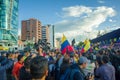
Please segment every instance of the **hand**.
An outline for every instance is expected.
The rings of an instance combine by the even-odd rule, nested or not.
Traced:
[[[32,57],[30,58],[33,58],[37,56],[36,54],[32,54]]]
[[[87,80],[94,80],[94,75],[92,75],[88,77],[90,78]]]

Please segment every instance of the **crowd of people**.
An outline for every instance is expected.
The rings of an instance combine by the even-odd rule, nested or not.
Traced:
[[[32,52],[29,50],[23,50],[25,51],[21,54],[20,52],[0,52],[0,80],[119,80],[120,78],[120,44],[116,46],[114,43],[114,45],[106,47],[107,48],[100,48],[99,46],[99,50],[97,50],[94,48],[93,47],[91,52],[91,50],[86,52],[87,53],[80,53],[80,51],[79,50],[75,50],[72,52],[67,52],[63,54],[62,55],[60,50],[52,50],[47,53],[43,52],[42,46],[37,46],[34,52]]]

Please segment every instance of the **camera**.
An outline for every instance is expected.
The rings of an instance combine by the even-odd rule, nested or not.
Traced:
[[[85,78],[85,80],[89,80],[89,78],[93,76],[93,74],[89,72]]]

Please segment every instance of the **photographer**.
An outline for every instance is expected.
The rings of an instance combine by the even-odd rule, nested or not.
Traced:
[[[97,57],[96,67],[95,72],[95,78],[98,80],[115,80],[115,68],[107,62],[109,62],[109,60],[108,56],[104,55],[102,56]]]
[[[86,76],[83,70],[87,67],[88,61],[88,59],[86,57],[82,56],[81,56],[78,61],[78,64],[73,64],[71,67],[72,71],[70,75],[70,80],[94,80],[94,76],[90,73],[89,72],[87,76]]]

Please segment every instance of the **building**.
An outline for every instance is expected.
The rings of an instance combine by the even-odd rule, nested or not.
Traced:
[[[61,45],[61,38],[56,38],[56,46],[55,47],[59,49],[60,49]]]
[[[92,43],[104,42],[102,41],[107,42],[108,42],[108,41],[116,39],[119,40],[120,36],[120,28],[118,29],[113,31],[105,34],[101,36],[91,40]]]
[[[23,20],[22,23],[21,37],[21,40],[24,41],[31,41],[38,42],[39,39],[42,39],[41,30],[42,30],[41,27],[42,29],[41,22],[39,20],[31,18],[32,19],[27,20]]]
[[[16,45],[18,40],[18,6],[19,0],[0,0],[0,43],[1,43],[7,46],[12,45]]]
[[[46,39],[48,43],[49,41],[50,43],[50,35],[49,30],[49,26],[42,26],[42,39]]]

